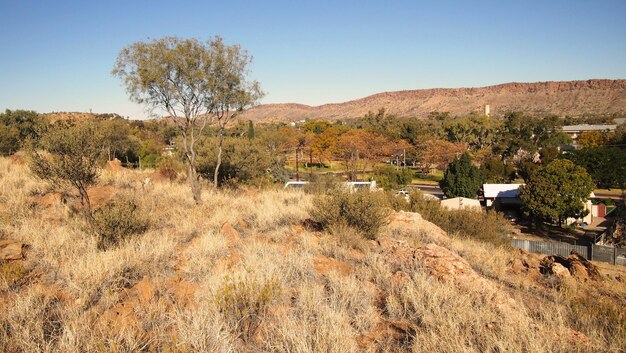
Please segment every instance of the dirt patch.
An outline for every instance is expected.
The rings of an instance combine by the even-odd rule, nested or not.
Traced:
[[[106,169],[111,171],[115,173],[123,173],[128,171],[128,169],[123,167],[120,160],[116,159],[112,159],[114,160],[107,161]]]

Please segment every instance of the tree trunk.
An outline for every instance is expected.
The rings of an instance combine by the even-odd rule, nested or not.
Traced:
[[[196,170],[195,167],[190,164],[188,166],[189,182],[191,189],[194,201],[197,205],[201,203],[201,192],[202,192],[198,178],[198,175]]]
[[[81,183],[77,185],[81,199],[81,205],[86,216],[90,219],[92,218],[92,210],[91,206],[90,199],[85,186]]]
[[[222,157],[222,153],[224,134],[224,129],[222,125],[220,125],[219,134],[219,139],[218,150],[217,161],[214,173],[214,189],[216,190],[218,186],[218,183],[219,169],[221,165]]]
[[[201,193],[202,191],[199,183],[197,171],[195,167],[195,161],[194,138],[193,133],[191,136],[191,141],[188,141],[189,136],[187,132],[183,128],[182,132],[184,152],[185,156],[187,160],[188,168],[188,180],[192,193],[194,201],[198,206],[201,202]]]

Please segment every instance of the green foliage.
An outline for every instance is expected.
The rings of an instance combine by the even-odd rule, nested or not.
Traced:
[[[396,190],[401,188],[411,183],[414,174],[411,170],[407,168],[402,168],[398,169],[395,167],[390,165],[386,165],[376,169],[374,178],[379,186],[386,190]]]
[[[102,137],[103,148],[106,152],[109,160],[116,158],[121,161],[132,162],[134,163],[138,161],[138,151],[140,147],[140,142],[136,137],[132,135],[132,130],[127,121],[121,118],[115,118],[99,122],[97,128]]]
[[[601,188],[626,188],[626,149],[622,149],[613,147],[599,147],[595,148],[587,148],[573,151],[567,155],[567,158],[580,166],[584,167],[591,176],[594,182]]]
[[[418,189],[410,194],[410,210],[419,213],[425,219],[437,225],[447,232],[451,235],[456,235],[494,244],[500,246],[508,245],[507,236],[509,224],[503,216],[495,211],[484,212],[472,209],[449,210],[440,207],[439,201],[431,199],[425,198]]]
[[[313,174],[309,183],[303,188],[306,193],[318,195],[329,195],[333,194],[337,192],[343,187],[341,178],[331,173],[327,174]]]
[[[558,128],[563,125],[563,121],[555,116],[550,116],[541,118],[529,116],[519,112],[513,112],[506,115],[504,119],[504,125],[500,132],[500,137],[499,142],[494,149],[495,153],[508,157],[515,156],[519,150],[523,150],[529,153],[534,154],[540,147],[556,147],[571,144],[571,138]]]
[[[96,209],[93,213],[93,218],[90,225],[91,229],[98,238],[98,248],[102,250],[106,250],[114,247],[134,235],[140,234],[148,230],[149,222],[142,213],[137,202],[131,198],[127,197],[117,199],[107,204]]]
[[[487,183],[508,183],[512,181],[515,177],[515,168],[509,164],[505,164],[503,161],[498,158],[490,158],[483,162],[480,168],[480,172],[482,176],[483,181]]]
[[[537,220],[562,223],[565,219],[571,217],[578,218],[586,215],[588,211],[584,209],[584,204],[595,187],[594,183],[585,169],[568,160],[556,160],[531,175],[527,183],[519,188],[519,197],[522,203],[522,209],[525,214]]]
[[[533,174],[538,170],[540,169],[540,165],[531,161],[521,161],[518,165],[518,174],[523,178],[525,182],[528,182]]]
[[[258,83],[247,79],[251,56],[238,45],[226,45],[219,36],[202,43],[196,39],[182,39],[175,37],[165,37],[147,42],[137,42],[125,48],[120,52],[112,73],[123,81],[132,100],[166,112],[173,120],[181,134],[184,159],[189,165],[188,172],[188,179],[195,202],[200,204],[202,190],[197,172],[195,145],[201,140],[205,127],[212,121],[217,123],[220,137],[217,141],[218,154],[214,172],[214,183],[217,188],[221,159],[222,143],[226,124],[245,109],[254,105],[263,94]]]
[[[449,165],[446,171],[445,171],[443,179],[439,183],[446,197],[462,197],[475,198],[482,184],[482,177],[480,171],[472,165],[469,154],[465,153],[459,158],[455,158]]]
[[[225,282],[217,291],[215,295],[215,300],[219,310],[226,319],[236,325],[238,336],[245,342],[249,341],[253,338],[267,315],[268,307],[281,293],[281,287],[279,281],[273,277],[260,280],[256,278],[232,279],[227,277]]]
[[[315,221],[320,222],[324,229],[329,229],[336,227],[349,226],[359,231],[368,239],[376,239],[376,238],[381,227],[386,224],[390,210],[387,206],[386,199],[384,193],[364,191],[352,193],[345,191],[338,191],[330,195],[321,195],[314,199],[313,203],[313,207],[310,212],[311,216]]]
[[[267,148],[261,139],[256,138],[252,141],[248,141],[240,138],[229,138],[224,141],[222,165],[219,170],[218,179],[219,183],[231,185],[240,183],[243,184],[261,186],[276,182],[283,183],[288,179],[288,173],[284,166],[285,164],[285,158],[283,154],[273,153],[272,149]],[[215,169],[217,161],[216,151],[209,149],[207,145],[200,145],[198,148],[199,152],[198,161],[198,171],[209,179]]]
[[[33,111],[17,110],[12,111],[7,109],[4,113],[0,113],[0,155],[6,155],[14,153],[25,146],[25,144],[30,140],[34,141],[38,140],[40,132],[44,126],[43,122],[38,113]]]
[[[99,171],[98,162],[102,154],[102,138],[93,125],[86,124],[69,127],[56,127],[49,130],[41,139],[40,144],[46,152],[33,151],[30,166],[34,174],[43,179],[51,181],[55,186],[70,185],[77,189],[81,197],[81,204],[89,215],[91,211],[91,206],[87,192],[87,188],[97,182]]]
[[[19,131],[17,128],[0,124],[0,155],[9,155],[14,153],[19,150],[20,144],[20,138]]]

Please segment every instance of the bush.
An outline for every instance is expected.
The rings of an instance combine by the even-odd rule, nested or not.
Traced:
[[[238,280],[227,278],[226,283],[218,289],[215,298],[218,308],[225,318],[235,324],[238,332],[239,338],[247,342],[255,335],[260,325],[266,317],[269,304],[280,294],[281,288],[277,279],[273,278],[261,280],[254,278],[249,278]]]
[[[70,186],[76,188],[80,195],[83,209],[87,215],[91,215],[91,203],[87,192],[87,188],[97,183],[100,169],[98,163],[102,153],[102,138],[94,126],[90,124],[76,126],[59,126],[49,130],[40,141],[41,146],[46,152],[36,151],[32,154],[30,166],[34,174],[43,179],[52,182],[54,186],[61,188],[65,186]]]
[[[114,247],[131,236],[145,232],[148,227],[148,220],[142,216],[137,202],[130,198],[121,198],[94,210],[91,226],[98,239],[98,249],[105,250]]]
[[[447,232],[452,235],[456,234],[462,236],[497,245],[503,245],[507,244],[506,235],[508,231],[508,223],[502,214],[492,211],[484,212],[471,209],[449,210],[441,208],[439,202],[435,200],[426,199],[420,191],[413,191],[410,196],[410,210],[421,214],[423,218],[437,225]]]
[[[303,189],[306,193],[318,195],[328,195],[336,193],[342,186],[342,180],[338,177],[333,174],[324,174],[320,175],[316,174],[312,176],[309,184],[306,184]]]
[[[184,165],[173,158],[162,158],[157,165],[156,171],[162,176],[170,180],[170,181],[174,181],[177,179],[179,170],[180,172],[184,172]]]
[[[375,179],[377,180],[379,186],[386,190],[394,190],[399,189],[411,183],[412,179],[414,175],[413,171],[407,168],[402,169],[398,169],[394,166],[389,165],[385,165],[376,169],[376,175]]]
[[[387,200],[383,193],[363,191],[354,193],[349,193],[344,191],[340,191],[332,195],[318,196],[313,202],[313,207],[310,213],[312,218],[321,224],[324,229],[343,226],[348,226],[358,230],[368,239],[375,239],[381,227],[386,224],[386,219],[389,214],[390,210],[387,206]]]

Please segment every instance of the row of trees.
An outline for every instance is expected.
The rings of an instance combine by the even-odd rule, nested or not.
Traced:
[[[112,72],[121,79],[133,101],[144,104],[157,113],[167,113],[170,124],[128,122],[122,119],[103,119],[98,127],[99,145],[109,159],[118,158],[129,162],[158,160],[164,145],[174,143],[187,167],[187,176],[195,202],[201,201],[201,178],[212,178],[214,187],[228,180],[281,180],[286,177],[285,162],[295,159],[295,176],[299,178],[299,167],[302,163],[323,165],[331,159],[340,160],[350,179],[356,179],[367,171],[380,169],[379,162],[418,165],[425,169],[444,168],[467,151],[481,168],[472,177],[492,181],[507,181],[517,176],[529,178],[539,166],[535,157],[539,151],[544,164],[558,156],[558,147],[572,141],[559,130],[564,120],[554,117],[537,118],[513,112],[501,119],[477,115],[453,117],[446,113],[435,113],[427,120],[402,118],[387,114],[384,109],[369,113],[360,118],[332,123],[324,121],[311,121],[298,128],[276,125],[257,128],[250,122],[231,127],[230,123],[244,110],[254,105],[263,94],[257,82],[248,79],[251,56],[237,45],[227,45],[218,37],[205,41],[168,37],[147,42],[135,43],[121,50]],[[37,117],[7,112],[0,120],[0,133],[8,137],[1,146],[9,154],[28,140],[38,140]],[[389,180],[404,180],[407,176],[382,170],[380,175],[387,175]],[[453,184],[448,181],[455,173],[449,172],[443,182]],[[52,151],[43,141],[39,146]],[[611,135],[610,141],[620,137]]]

